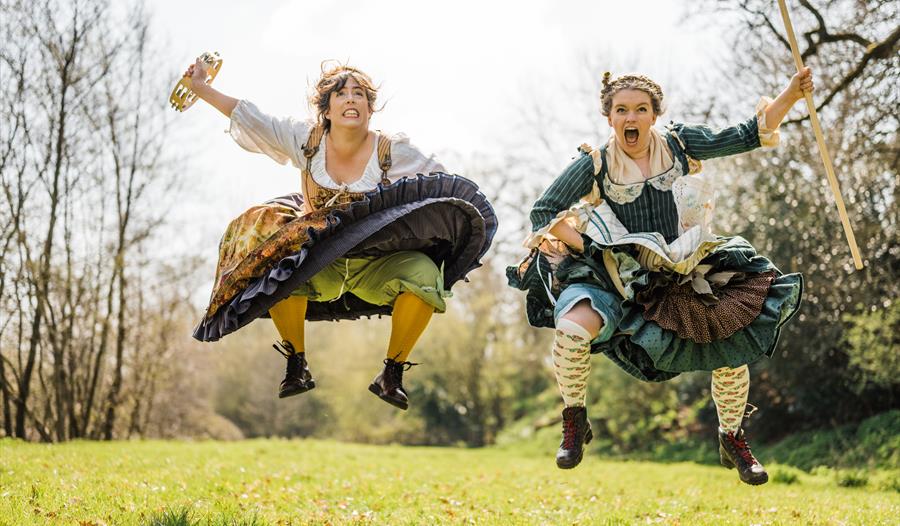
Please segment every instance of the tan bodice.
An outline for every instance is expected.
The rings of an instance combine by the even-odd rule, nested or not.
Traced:
[[[343,205],[363,198],[365,192],[351,192],[343,188],[333,189],[324,187],[318,184],[312,175],[311,164],[312,158],[318,153],[320,145],[325,133],[324,127],[320,124],[314,127],[310,132],[309,138],[303,148],[303,153],[306,159],[306,164],[302,171],[301,182],[304,201],[308,213]],[[391,139],[377,131],[377,154],[382,174],[382,184],[387,185],[391,183],[386,174],[391,166]]]

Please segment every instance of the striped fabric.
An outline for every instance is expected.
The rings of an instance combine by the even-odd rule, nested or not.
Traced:
[[[594,173],[593,160],[588,153],[579,150],[580,154],[560,175],[534,204],[530,214],[530,219],[532,223],[532,230],[536,231],[545,226],[561,211],[567,209],[581,198],[591,192],[594,182]]]
[[[662,234],[667,243],[673,242],[678,236],[678,212],[672,192],[659,190],[645,182],[641,195],[631,202],[624,204],[617,203],[608,197],[601,187],[601,194],[612,210],[629,232],[633,233],[650,232],[656,232]],[[606,177],[605,168],[600,177]]]
[[[756,114],[738,125],[715,131],[706,125],[673,124],[668,127],[667,142],[674,156],[678,157],[683,167],[689,166],[688,158],[702,160],[747,152],[760,146],[759,134]],[[534,204],[530,216],[533,231],[537,231],[549,223],[560,211],[565,210],[590,193],[596,180],[603,193],[601,181],[606,175],[606,163],[603,162],[600,174],[594,174],[593,158],[583,150],[580,155],[569,165]],[[618,204],[603,195],[621,221],[630,232],[660,232],[669,243],[676,238],[678,233],[678,219],[676,206],[671,191],[659,190],[645,182],[642,193],[635,201],[625,204]]]
[[[748,120],[737,125],[716,131],[704,125],[673,124],[670,129],[680,137],[685,145],[684,152],[689,156],[702,161],[707,159],[732,155],[747,152],[761,146],[757,119],[755,115]]]

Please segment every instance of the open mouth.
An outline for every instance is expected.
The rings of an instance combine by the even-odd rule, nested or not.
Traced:
[[[627,145],[632,146],[636,145],[638,141],[639,136],[639,132],[637,128],[629,127],[624,129],[624,138]]]
[[[359,116],[359,112],[355,109],[346,109],[342,114],[342,116],[349,118],[358,118]]]

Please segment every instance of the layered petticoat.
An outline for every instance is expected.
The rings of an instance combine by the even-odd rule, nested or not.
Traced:
[[[743,237],[721,238],[724,242],[700,263],[709,266],[708,275],[733,272],[746,275],[758,282],[748,291],[744,280],[730,281],[721,286],[711,285],[712,295],[720,298],[716,304],[708,306],[697,300],[703,294],[693,291],[692,313],[680,323],[692,322],[698,324],[687,337],[679,336],[676,327],[665,328],[654,318],[657,304],[665,305],[665,296],[660,297],[658,303],[648,297],[642,305],[638,300],[654,280],[669,280],[669,289],[676,288],[676,276],[644,271],[633,277],[630,286],[635,293],[632,298],[621,300],[622,313],[613,336],[607,341],[592,347],[592,352],[602,352],[631,375],[646,381],[662,381],[670,379],[682,372],[701,370],[709,371],[722,367],[738,367],[773,353],[782,327],[799,309],[803,284],[801,274],[783,274],[767,259],[757,254],[754,248]],[[573,267],[594,267],[591,261],[603,256],[596,252],[604,247],[593,243],[588,255]],[[768,287],[760,287],[758,281],[768,281]],[[702,338],[697,335],[715,335],[711,338]],[[729,296],[738,298],[722,301]],[[621,259],[629,257],[621,252]]]
[[[266,317],[270,308],[339,257],[381,256],[404,250],[417,250],[429,256],[442,271],[445,292],[479,265],[497,230],[497,219],[489,202],[474,183],[460,176],[435,173],[400,180],[386,187],[380,185],[360,200],[309,214],[302,214],[302,196],[291,194],[250,210],[232,223],[223,238],[213,293],[206,314],[194,331],[194,338],[204,341],[214,341],[242,327],[258,317]],[[340,302],[310,302],[306,320],[354,319],[364,316],[390,314],[391,306],[371,304],[346,293]]]
[[[592,341],[592,352],[605,354],[628,373],[643,381],[665,381],[683,372],[739,366],[773,354],[782,326],[798,311],[802,293],[802,277],[798,274],[783,274],[767,259],[758,254],[744,238],[714,236],[695,226],[670,244],[657,234],[627,233],[605,204],[582,205],[560,215],[560,219],[572,218],[583,233],[586,251],[554,261],[536,249],[519,265],[506,269],[510,285],[527,291],[526,310],[530,324],[540,327],[554,327],[554,303],[562,290],[576,284],[588,284],[609,292],[605,298],[615,298],[602,315],[615,325],[607,339]]]

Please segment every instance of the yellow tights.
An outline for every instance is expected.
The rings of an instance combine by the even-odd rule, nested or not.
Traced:
[[[392,330],[386,357],[402,363],[407,360],[415,344],[427,326],[435,309],[410,292],[402,292],[395,301],[392,316]],[[304,325],[308,299],[302,296],[290,296],[270,308],[269,313],[282,339],[291,343],[296,351],[301,353],[305,351]]]
[[[291,343],[297,353],[301,353],[305,352],[304,330],[305,319],[308,302],[308,298],[304,296],[290,296],[270,308],[269,313],[282,339]]]
[[[405,362],[417,341],[427,326],[434,312],[434,308],[412,293],[403,291],[396,299],[392,313],[392,330],[386,357],[398,362]]]

